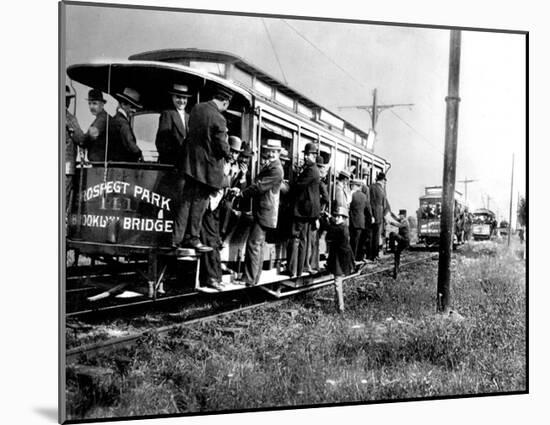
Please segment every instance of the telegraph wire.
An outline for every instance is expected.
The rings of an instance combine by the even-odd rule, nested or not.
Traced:
[[[426,142],[434,149],[440,153],[442,155],[444,154],[443,153],[440,148],[436,147],[433,143],[419,132],[411,125],[405,120],[392,110],[390,108],[390,112],[393,114],[402,122],[419,136]]]
[[[264,18],[262,18],[262,22],[263,24],[269,40],[273,51],[277,62],[281,71],[285,85],[289,85],[288,84],[283,68],[276,50],[275,47],[274,43],[272,39]]]
[[[316,50],[319,52],[335,66],[355,82],[366,89],[369,89],[362,82],[358,80],[346,70],[337,63],[321,49],[318,47],[304,35],[285,20],[281,18],[281,21],[291,28],[291,29]],[[442,150],[434,145],[431,141],[424,136],[410,124],[401,117],[390,108],[390,112],[426,142],[434,149],[443,155]]]

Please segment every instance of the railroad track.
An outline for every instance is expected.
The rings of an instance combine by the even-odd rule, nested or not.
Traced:
[[[149,328],[143,331],[136,332],[132,334],[106,340],[69,349],[66,353],[66,359],[67,363],[74,363],[84,356],[97,355],[97,354],[106,353],[134,345],[136,342],[147,335],[153,334],[162,339],[168,335],[171,331],[186,325],[213,320],[225,316],[258,308],[285,299],[270,300],[266,300],[267,294],[257,300],[252,300],[251,304],[230,309],[183,320],[173,324],[157,328]],[[393,270],[393,256],[390,261],[384,260],[376,265],[376,268],[371,270],[365,270],[361,273],[356,273],[346,277],[348,279],[371,276]],[[427,253],[415,254],[411,253],[403,257],[400,269],[429,260],[437,259],[437,255],[432,253]],[[324,281],[326,287],[330,284],[332,280],[329,276]],[[318,287],[310,289],[313,290],[318,289]]]

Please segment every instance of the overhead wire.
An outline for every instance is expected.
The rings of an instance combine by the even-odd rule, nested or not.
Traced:
[[[299,36],[320,53],[334,65],[355,82],[364,88],[368,89],[365,84],[361,82],[336,62],[328,55],[324,51],[318,47],[304,35],[298,30],[284,19],[280,20],[283,22],[290,28]],[[391,113],[426,142],[433,148],[437,150],[442,156],[443,154],[440,148],[438,148],[428,139],[424,136],[410,124],[391,109],[389,109]]]
[[[262,18],[262,22],[263,24],[269,40],[273,51],[277,62],[281,71],[285,85],[288,85],[288,80],[287,82],[286,76],[279,57],[276,50],[274,43],[272,39],[268,28],[264,18]]]

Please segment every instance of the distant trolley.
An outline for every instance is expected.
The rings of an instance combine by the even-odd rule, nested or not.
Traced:
[[[495,213],[489,209],[481,208],[473,211],[472,234],[474,240],[487,240],[491,238],[496,232],[496,227],[497,223]]]
[[[307,143],[318,143],[319,153],[330,167],[329,177],[332,192],[337,174],[341,169],[354,169],[357,177],[368,175],[370,182],[378,172],[386,172],[391,164],[372,152],[372,136],[233,54],[193,49],[175,49],[154,51],[133,55],[128,61],[78,64],[67,67],[68,78],[91,88],[99,89],[108,94],[120,92],[124,87],[132,87],[140,93],[144,109],[133,117],[132,126],[145,160],[139,163],[101,162],[80,162],[77,167],[78,190],[68,218],[67,246],[93,258],[112,263],[121,259],[146,261],[148,268],[144,274],[149,284],[149,297],[157,297],[156,290],[168,274],[177,274],[176,262],[186,262],[197,269],[191,280],[195,289],[201,290],[198,280],[198,255],[180,255],[171,245],[175,204],[179,192],[175,170],[172,165],[158,163],[155,141],[159,118],[168,89],[174,84],[186,84],[192,94],[187,106],[188,111],[198,102],[206,101],[217,87],[222,86],[234,93],[226,115],[229,135],[234,135],[249,143],[256,155],[251,164],[250,179],[257,174],[260,164],[260,147],[268,139],[277,138],[288,151],[292,160],[284,168],[285,179],[292,180],[300,164],[300,155]],[[264,252],[264,272],[260,283],[277,294],[290,288],[305,287],[315,284],[315,276],[291,282],[278,271],[286,260],[286,241],[284,231],[269,232]],[[223,241],[222,260],[229,271],[238,274],[244,259],[244,249],[251,222],[250,215],[242,214]],[[290,218],[280,213],[280,225]],[[176,279],[183,285],[190,280],[186,277]],[[321,239],[320,252],[326,252],[325,245]]]
[[[424,244],[429,247],[439,244],[440,235],[442,200],[442,186],[431,186],[425,188],[425,194],[419,197],[419,208],[417,212],[418,230],[418,242]],[[455,191],[454,208],[455,225],[453,227],[453,248],[464,242],[464,214],[466,205],[460,192]]]

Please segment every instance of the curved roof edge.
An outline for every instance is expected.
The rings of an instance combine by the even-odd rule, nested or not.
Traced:
[[[119,68],[124,68],[131,69],[132,67],[141,68],[163,69],[175,72],[180,72],[204,79],[228,88],[234,92],[239,94],[247,100],[251,105],[253,96],[250,91],[230,81],[207,72],[202,71],[182,65],[165,62],[144,60],[143,61],[131,60],[117,62],[103,61],[69,65],[67,68],[67,75],[78,82],[78,79],[73,77],[77,69],[83,70],[85,68],[99,70],[104,67]]]

